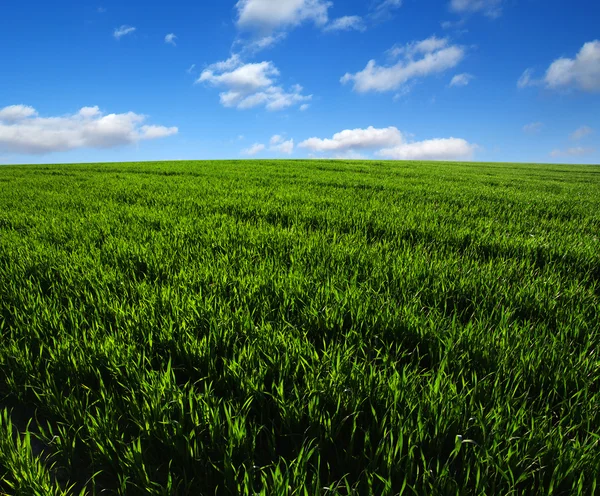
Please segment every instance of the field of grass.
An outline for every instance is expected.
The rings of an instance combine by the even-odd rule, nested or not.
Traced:
[[[0,167],[0,494],[36,495],[99,494],[158,495],[181,494],[348,495],[595,494],[600,476],[600,167],[499,164],[454,164],[417,162],[239,161]]]

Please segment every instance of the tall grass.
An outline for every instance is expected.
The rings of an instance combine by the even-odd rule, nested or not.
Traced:
[[[600,167],[402,162],[254,161],[72,165],[3,167],[0,176],[0,493],[45,495],[98,494],[262,494],[266,495],[427,494],[594,494],[600,477]]]

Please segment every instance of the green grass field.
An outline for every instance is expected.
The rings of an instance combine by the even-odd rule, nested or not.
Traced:
[[[422,495],[595,494],[600,476],[600,167],[464,163],[319,161],[315,160],[107,164],[1,167],[0,177],[0,493],[23,495],[109,494]]]

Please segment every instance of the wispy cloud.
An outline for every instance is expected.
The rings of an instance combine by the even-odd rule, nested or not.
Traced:
[[[587,155],[595,152],[595,148],[587,147],[572,147],[565,150],[555,149],[550,152],[551,157],[570,157]]]
[[[254,143],[253,145],[247,148],[242,150],[241,153],[244,155],[252,156],[257,154],[265,150],[265,145],[260,143]]]
[[[331,22],[325,26],[324,31],[349,31],[353,30],[358,31],[365,31],[366,27],[362,17],[354,15],[350,16],[344,16],[336,19]]]
[[[570,136],[571,141],[572,140],[579,140],[593,133],[594,131],[591,127],[584,125],[575,130]]]
[[[362,71],[353,74],[347,73],[340,80],[342,84],[352,82],[354,90],[361,93],[371,91],[376,91],[380,92],[397,90],[412,79],[423,77],[433,74],[443,72],[458,65],[464,57],[465,51],[463,47],[450,44],[447,38],[438,38],[434,36],[427,39],[401,46],[394,47],[387,52],[392,58],[403,57],[393,65],[384,66],[380,65],[374,60],[370,60]]]
[[[176,42],[174,41],[178,38],[177,37],[174,33],[170,33],[166,35],[164,39],[165,43],[170,44],[174,46],[176,46]]]
[[[533,122],[528,124],[524,125],[522,129],[524,133],[531,134],[539,133],[543,127],[543,123],[541,122]]]
[[[464,73],[460,74],[454,75],[450,82],[450,87],[456,86],[460,87],[461,86],[465,86],[469,84],[469,82],[475,77],[472,75],[467,73]]]
[[[125,25],[123,25],[118,28],[114,29],[113,35],[117,40],[124,36],[132,33],[136,31],[136,28],[131,26]]]

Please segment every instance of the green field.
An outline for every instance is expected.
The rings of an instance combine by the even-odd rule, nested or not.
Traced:
[[[0,495],[108,494],[421,495],[595,494],[600,474],[600,167],[469,163],[319,161],[315,160],[106,164],[0,167]]]

